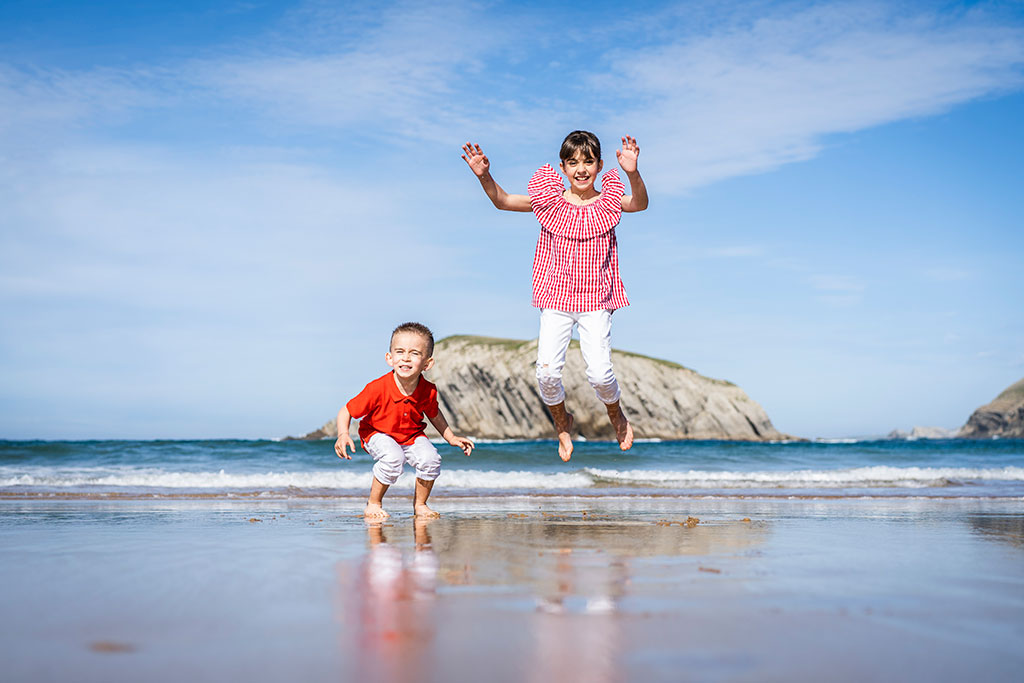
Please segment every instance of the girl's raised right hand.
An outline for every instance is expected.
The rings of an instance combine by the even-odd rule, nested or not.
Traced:
[[[489,160],[478,144],[466,142],[462,147],[463,151],[462,157],[466,162],[477,177],[481,177],[489,172]]]

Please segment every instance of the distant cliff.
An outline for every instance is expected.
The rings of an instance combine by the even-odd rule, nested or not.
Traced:
[[[535,379],[536,342],[468,336],[452,336],[438,342],[434,351],[435,366],[426,376],[437,385],[444,414],[457,433],[483,439],[529,439],[553,437],[552,421],[540,398]],[[791,439],[775,429],[764,410],[741,389],[730,382],[708,378],[678,364],[613,349],[612,360],[622,392],[621,402],[638,438],[750,440],[755,441]],[[578,343],[573,341],[563,373],[568,409],[575,416],[575,434],[591,440],[613,440],[614,434],[604,410],[587,381]],[[309,439],[337,437],[334,420],[301,438]],[[362,387],[353,387],[352,394]]]
[[[1024,438],[1024,378],[1003,391],[991,402],[977,409],[961,429],[959,435],[968,438]]]
[[[906,440],[949,439],[957,438],[959,435],[959,430],[939,427],[919,426],[915,426],[908,432],[898,429],[892,431],[885,437],[889,439]]]

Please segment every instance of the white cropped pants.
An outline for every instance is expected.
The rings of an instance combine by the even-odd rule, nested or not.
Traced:
[[[556,405],[564,401],[565,395],[562,379],[562,371],[574,327],[578,326],[582,355],[586,365],[587,378],[599,399],[606,404],[614,403],[620,399],[620,390],[611,364],[611,321],[613,310],[604,310],[585,312],[565,312],[552,309],[541,309],[536,376],[541,396],[546,405]]]
[[[366,442],[366,449],[376,462],[373,468],[373,475],[381,483],[391,487],[402,474],[405,462],[416,468],[417,477],[426,481],[434,481],[440,473],[441,457],[434,445],[424,436],[417,437],[410,445],[402,446],[391,436],[381,433],[376,433]]]

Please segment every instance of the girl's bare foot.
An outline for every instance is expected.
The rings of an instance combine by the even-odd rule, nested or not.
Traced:
[[[368,503],[364,511],[364,517],[371,519],[382,519],[391,516],[382,507],[380,504]]]
[[[555,428],[557,437],[559,444],[558,450],[560,458],[566,462],[570,460],[574,448],[572,443],[571,432],[574,422],[573,415],[567,412],[564,401],[559,404],[548,406]]]
[[[419,504],[414,506],[414,510],[416,518],[436,518],[440,517],[440,514],[425,504]]]
[[[571,414],[566,413],[567,420],[564,426],[564,430],[558,430],[558,437],[559,445],[558,449],[560,458],[565,462],[569,461],[573,452],[574,448],[571,436],[571,431],[574,424],[574,418]]]
[[[611,404],[607,404],[606,408],[609,419],[616,432],[616,437],[622,451],[629,450],[633,443],[634,436],[632,427],[628,420],[622,411],[618,402]]]

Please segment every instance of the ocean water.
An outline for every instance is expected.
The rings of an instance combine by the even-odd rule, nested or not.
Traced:
[[[754,443],[698,441],[640,442],[623,454],[614,443],[580,442],[569,464],[560,462],[554,441],[479,443],[471,458],[440,442],[444,469],[434,489],[434,497],[487,497],[532,495],[648,497],[787,497],[832,498],[889,497],[1024,498],[1024,440],[848,440],[837,442]],[[292,499],[366,496],[370,482],[372,459],[360,449],[350,462],[335,456],[332,441],[210,440],[184,441],[109,441],[0,441],[0,498],[241,498]],[[399,495],[412,491],[414,474],[409,468],[392,490]]]

